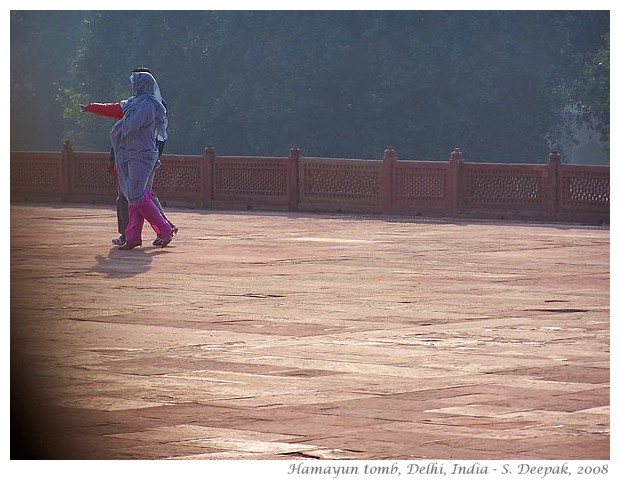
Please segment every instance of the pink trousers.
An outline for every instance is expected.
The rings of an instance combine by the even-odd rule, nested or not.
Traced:
[[[154,202],[149,190],[147,189],[144,195],[141,199],[134,202],[130,202],[128,208],[129,218],[129,222],[125,230],[126,241],[131,242],[141,240],[143,226],[146,219],[158,236],[164,238],[172,235],[172,228],[166,219],[162,215],[160,211]]]

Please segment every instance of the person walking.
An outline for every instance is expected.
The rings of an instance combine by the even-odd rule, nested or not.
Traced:
[[[159,210],[153,199],[149,185],[159,157],[157,145],[157,134],[166,126],[166,110],[162,102],[157,83],[150,72],[132,72],[130,77],[133,95],[123,105],[123,117],[114,124],[110,133],[111,140],[120,190],[128,201],[128,224],[124,232],[126,241],[118,248],[124,250],[130,250],[142,244],[142,230],[146,219],[161,240],[160,246],[165,248],[173,239],[173,228]]]
[[[168,110],[166,102],[162,97],[157,83],[155,80],[155,95],[160,101],[164,107],[166,112],[165,121],[158,130],[157,135],[158,160],[149,180],[149,189],[154,202],[166,220],[173,229],[174,236],[178,233],[178,228],[166,215],[159,199],[153,190],[154,177],[156,169],[160,167],[161,163],[160,158],[163,152],[168,136],[167,132],[168,116]],[[80,105],[82,112],[88,112],[107,117],[114,118],[119,120],[124,116],[123,107],[128,100],[112,103],[106,103],[92,102],[84,105]],[[122,193],[119,184],[116,201],[117,227],[120,237],[112,239],[112,243],[119,246],[124,244],[126,240],[124,233],[129,221],[128,212],[128,201]],[[108,158],[108,171],[112,174],[116,176],[114,149],[111,147]],[[146,72],[152,74],[148,67],[138,67],[131,72]],[[161,245],[162,239],[158,235],[152,245]]]

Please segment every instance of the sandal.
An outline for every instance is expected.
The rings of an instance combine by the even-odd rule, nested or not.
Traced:
[[[170,236],[166,237],[161,237],[161,242],[159,245],[163,248],[169,244],[172,240],[173,239],[173,235],[171,234]]]
[[[126,239],[124,234],[122,234],[117,238],[112,239],[112,243],[115,245],[121,246],[122,245],[126,242]]]
[[[117,249],[121,250],[131,250],[137,246],[141,246],[142,242],[141,240],[136,240],[132,241],[128,241],[126,242]]]

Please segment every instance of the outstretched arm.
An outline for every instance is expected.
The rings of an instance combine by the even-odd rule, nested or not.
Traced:
[[[115,103],[89,103],[85,105],[80,105],[82,112],[88,112],[103,116],[108,117],[119,119],[123,118],[123,111],[120,101]]]

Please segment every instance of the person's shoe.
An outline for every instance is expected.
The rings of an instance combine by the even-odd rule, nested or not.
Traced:
[[[142,242],[141,240],[135,240],[131,241],[126,242],[117,249],[121,250],[131,250],[137,246],[141,246]]]
[[[122,234],[117,238],[112,239],[112,243],[115,245],[119,246],[123,245],[126,241],[125,235],[123,234]]]
[[[155,240],[154,240],[152,244],[155,246],[162,246],[163,240],[163,238],[159,236],[157,236]],[[171,225],[172,229],[172,232],[170,236],[171,237],[177,234],[178,230],[178,227]],[[169,240],[166,244],[166,245],[171,242]]]
[[[173,235],[171,234],[170,236],[166,237],[161,237],[161,242],[160,247],[163,248],[169,244],[172,240],[173,239]]]

